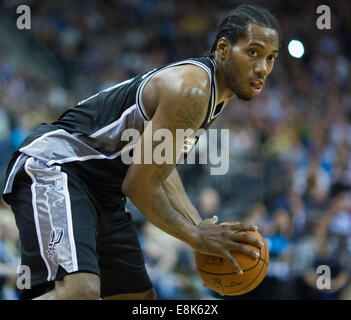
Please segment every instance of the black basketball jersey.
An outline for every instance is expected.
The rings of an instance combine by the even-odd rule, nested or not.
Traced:
[[[217,105],[217,94],[216,65],[215,60],[207,57],[182,60],[151,71],[117,84],[98,93],[82,101],[62,114],[59,119],[51,124],[42,123],[24,140],[19,149],[14,155],[7,172],[7,182],[5,187],[4,194],[11,192],[13,179],[19,167],[30,157],[37,159],[47,166],[58,165],[74,169],[87,184],[91,185],[102,194],[111,194],[111,197],[122,196],[121,186],[128,167],[121,159],[121,153],[129,151],[124,148],[129,142],[122,139],[122,134],[126,129],[135,128],[141,135],[145,127],[145,123],[151,120],[144,107],[142,99],[143,90],[147,82],[156,74],[164,69],[185,64],[192,64],[201,67],[208,73],[210,80],[210,95],[206,117],[200,128],[207,129],[211,123],[221,112],[223,108],[223,103]]]

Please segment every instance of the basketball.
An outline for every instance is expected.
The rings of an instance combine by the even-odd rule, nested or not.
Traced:
[[[269,263],[269,251],[266,243],[261,234],[257,231],[249,231],[247,232],[264,243],[264,247],[259,249],[251,245],[246,245],[259,253],[259,257],[256,259],[240,252],[232,252],[232,256],[236,259],[244,274],[240,275],[235,270],[224,258],[195,252],[196,268],[198,273],[206,286],[218,293],[222,295],[241,295],[249,292],[256,288],[262,281],[266,275]]]

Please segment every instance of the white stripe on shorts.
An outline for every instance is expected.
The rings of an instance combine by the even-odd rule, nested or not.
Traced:
[[[78,266],[76,249],[74,237],[70,197],[68,189],[68,179],[66,173],[62,172],[60,166],[48,166],[38,160],[31,157],[25,162],[25,171],[31,177],[32,181],[31,189],[32,193],[32,201],[36,231],[39,244],[41,257],[44,261],[48,271],[47,281],[55,280],[59,266],[62,266],[69,274],[78,270]]]

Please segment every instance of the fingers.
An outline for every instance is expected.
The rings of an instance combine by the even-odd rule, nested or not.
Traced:
[[[218,216],[214,215],[216,216],[214,216],[209,220],[213,221],[211,222],[215,224],[218,223]]]
[[[217,216],[211,217],[213,218],[203,220],[200,225],[199,231],[202,233],[201,237],[202,241],[199,242],[199,247],[197,250],[204,253],[220,256],[226,259],[238,274],[243,274],[240,266],[232,255],[231,251],[239,252],[249,256],[256,260],[259,256],[259,254],[255,248],[261,249],[265,244],[248,232],[257,230],[256,226],[238,222],[228,222],[217,224],[218,220]]]
[[[231,236],[231,240],[237,242],[248,244],[249,244],[258,248],[259,249],[264,247],[264,243],[262,242],[258,239],[248,233],[233,233]]]
[[[237,262],[235,258],[232,258],[234,257],[230,254],[231,253],[227,251],[225,255],[224,256],[224,257],[232,266],[237,273],[242,274],[243,274],[243,272],[240,266]]]
[[[230,250],[240,252],[244,254],[248,255],[256,260],[259,256],[259,252],[251,247],[247,246],[247,244],[249,244],[256,247],[260,250],[262,244],[259,240],[247,233],[238,233],[240,234],[229,232],[225,232],[225,236],[227,240],[225,243],[225,247],[229,252]]]
[[[235,222],[231,223],[226,223],[226,224],[231,226],[232,230],[237,231],[256,231],[258,230],[257,226],[240,222]]]
[[[231,246],[232,248],[231,250],[243,253],[244,254],[248,255],[254,259],[256,259],[260,256],[259,252],[255,251],[256,250],[251,249],[243,244],[239,243],[233,242]]]
[[[211,217],[213,218],[208,218],[203,220],[200,225],[205,226],[203,225],[217,224],[218,220],[218,216],[214,215],[216,216]]]
[[[245,223],[235,222],[225,222],[227,223],[222,223],[219,225],[224,225],[229,227],[231,231],[235,232],[231,234],[230,238],[235,241],[252,245],[260,249],[260,248],[264,247],[264,243],[248,233],[246,232],[249,231],[257,231],[257,226],[251,225]]]

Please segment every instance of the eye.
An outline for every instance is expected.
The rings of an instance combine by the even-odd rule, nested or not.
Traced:
[[[270,62],[274,62],[276,59],[277,58],[273,55],[270,55],[268,58],[268,59]]]
[[[258,51],[256,49],[252,48],[248,50],[248,54],[250,57],[254,57],[258,56]]]

